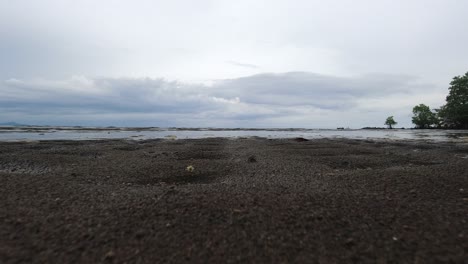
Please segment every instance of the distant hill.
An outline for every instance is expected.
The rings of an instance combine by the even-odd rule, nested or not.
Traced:
[[[5,123],[0,123],[0,126],[27,126],[29,125],[23,124],[22,124],[14,122],[3,122]]]

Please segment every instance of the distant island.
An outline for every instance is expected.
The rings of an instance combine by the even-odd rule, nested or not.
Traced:
[[[364,127],[360,129],[367,130],[386,130],[390,128],[382,127]],[[400,127],[402,128],[391,128],[394,129],[405,129],[405,127]]]
[[[0,126],[29,126],[29,125],[17,123],[15,122],[3,122],[5,123],[0,123]]]

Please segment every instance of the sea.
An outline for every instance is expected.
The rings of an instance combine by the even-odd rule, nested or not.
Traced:
[[[419,140],[439,142],[461,142],[468,143],[468,130],[449,130],[429,129],[425,130],[417,129],[306,129],[294,128],[284,129],[280,128],[276,129],[238,128],[187,128],[127,127],[40,127],[36,126],[14,127],[5,127],[0,127],[0,141],[26,141],[49,140],[88,140],[111,139],[141,140],[154,139],[168,139],[172,140],[183,139],[194,139],[218,137],[229,138],[233,138],[258,137],[276,139],[281,138],[294,138],[317,139],[326,138],[331,139],[344,138],[348,139],[381,140]]]

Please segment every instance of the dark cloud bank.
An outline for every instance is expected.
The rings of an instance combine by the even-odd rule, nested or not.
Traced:
[[[411,107],[419,102],[443,102],[443,92],[430,85],[420,83],[417,78],[409,76],[374,74],[350,77],[336,77],[304,72],[290,72],[277,74],[268,73],[233,79],[219,80],[210,85],[200,84],[190,84],[162,79],[140,78],[126,79],[74,77],[66,80],[37,80],[9,79],[2,82],[0,88],[0,121],[14,121],[33,124],[68,125],[166,126],[194,127],[285,127],[334,128],[338,126],[347,126],[356,128],[364,126],[381,126],[386,116],[393,114],[402,126],[409,126]]]

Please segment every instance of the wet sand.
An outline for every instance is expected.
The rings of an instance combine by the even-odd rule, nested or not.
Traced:
[[[0,263],[88,263],[104,262],[125,263],[227,263],[237,262],[266,263],[294,262],[303,263],[464,263],[468,258],[468,145],[448,143],[389,142],[336,139],[309,140],[226,139],[215,138],[192,140],[156,140],[136,141],[126,140],[11,142],[0,142]],[[193,173],[186,170],[188,165],[194,166]]]

